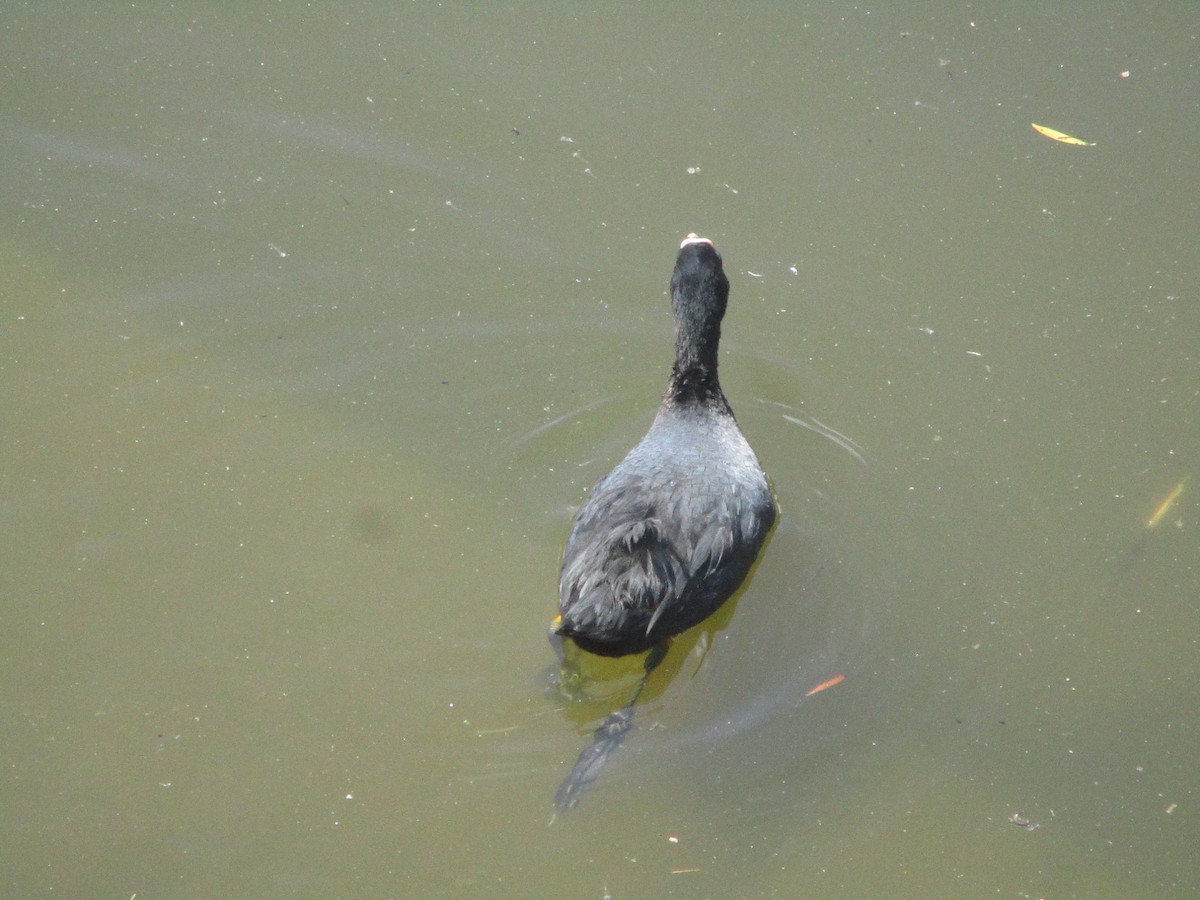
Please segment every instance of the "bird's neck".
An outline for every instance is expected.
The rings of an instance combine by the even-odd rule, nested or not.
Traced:
[[[669,379],[665,398],[674,405],[697,404],[713,405],[727,410],[728,406],[719,383],[716,351],[714,346],[711,352],[700,354],[679,354]]]

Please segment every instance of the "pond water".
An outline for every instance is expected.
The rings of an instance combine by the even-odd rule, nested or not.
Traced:
[[[1119,3],[1060,13],[1029,2],[987,11],[946,4],[623,7],[598,11],[546,2],[462,7],[417,3],[317,7],[8,5],[0,16],[0,139],[7,173],[0,183],[1,635],[5,735],[0,787],[0,892],[10,896],[1194,896],[1199,892],[1198,437],[1200,303],[1197,15],[1186,3],[1144,12]],[[587,490],[649,427],[672,357],[667,284],[679,239],[692,230],[715,240],[733,285],[722,345],[722,383],[779,496],[782,517],[745,591],[702,628],[681,638],[649,683],[626,741],[574,812],[553,818],[553,791],[615,699],[564,700],[547,638],[565,533]],[[1038,135],[1032,121],[1096,144],[1077,148]],[[620,687],[620,665],[594,673]]]

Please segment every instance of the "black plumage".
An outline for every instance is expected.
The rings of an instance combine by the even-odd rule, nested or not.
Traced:
[[[710,241],[692,234],[681,244],[671,282],[672,307],[676,323],[675,361],[663,399],[650,430],[617,467],[597,483],[576,518],[567,542],[560,575],[560,615],[554,631],[596,655],[619,656],[648,651],[643,677],[622,709],[610,714],[595,731],[592,744],[583,750],[556,795],[556,808],[562,812],[576,806],[583,791],[594,782],[632,724],[634,707],[648,676],[666,654],[667,640],[708,618],[738,589],[752,566],[776,517],[775,501],[759,462],[737,425],[717,378],[720,329],[730,290],[720,256]]]
[[[690,236],[680,248],[670,286],[676,323],[676,360],[659,411],[649,432],[615,469],[599,481],[577,516],[568,540],[560,576],[560,623],[557,630],[591,652],[612,656],[641,652],[693,626],[712,614],[742,583],[775,519],[775,504],[764,473],[738,427],[718,381],[717,352],[729,290],[720,255],[709,241]]]

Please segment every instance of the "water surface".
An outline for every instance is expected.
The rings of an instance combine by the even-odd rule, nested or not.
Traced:
[[[2,15],[0,381],[3,403],[0,574],[5,767],[0,778],[3,892],[15,896],[1194,896],[1197,891],[1197,455],[1197,124],[1196,18],[1189,7],[978,10],[948,4],[607,10],[531,2],[514,6],[358,5],[325,8],[10,6]],[[646,691],[634,730],[575,812],[550,824],[553,792],[606,707],[566,703],[547,683],[558,561],[574,508],[649,425],[671,358],[668,280],[678,240],[692,230],[718,243],[733,285],[722,355],[724,388],[778,492],[783,517],[747,590],[705,628],[682,639]],[[1048,142],[1031,121],[1096,142],[1085,150]],[[1160,502],[1191,476],[1172,508],[1147,529]],[[824,426],[853,441],[863,459],[819,433]],[[840,673],[843,683],[806,699],[807,689]]]

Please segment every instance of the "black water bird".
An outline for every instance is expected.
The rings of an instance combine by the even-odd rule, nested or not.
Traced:
[[[752,566],[776,517],[775,500],[756,456],[739,429],[718,380],[718,346],[730,285],[713,242],[690,234],[680,246],[670,286],[676,327],[675,362],[653,426],[618,466],[596,484],[576,518],[567,543],[560,575],[560,615],[554,630],[587,651],[610,657],[650,651],[645,664],[646,677],[665,655],[668,640],[709,617],[738,589]],[[596,731],[594,743],[583,751],[555,798],[559,811],[573,807],[631,725],[633,706],[646,681],[643,677],[625,707],[609,716]]]

